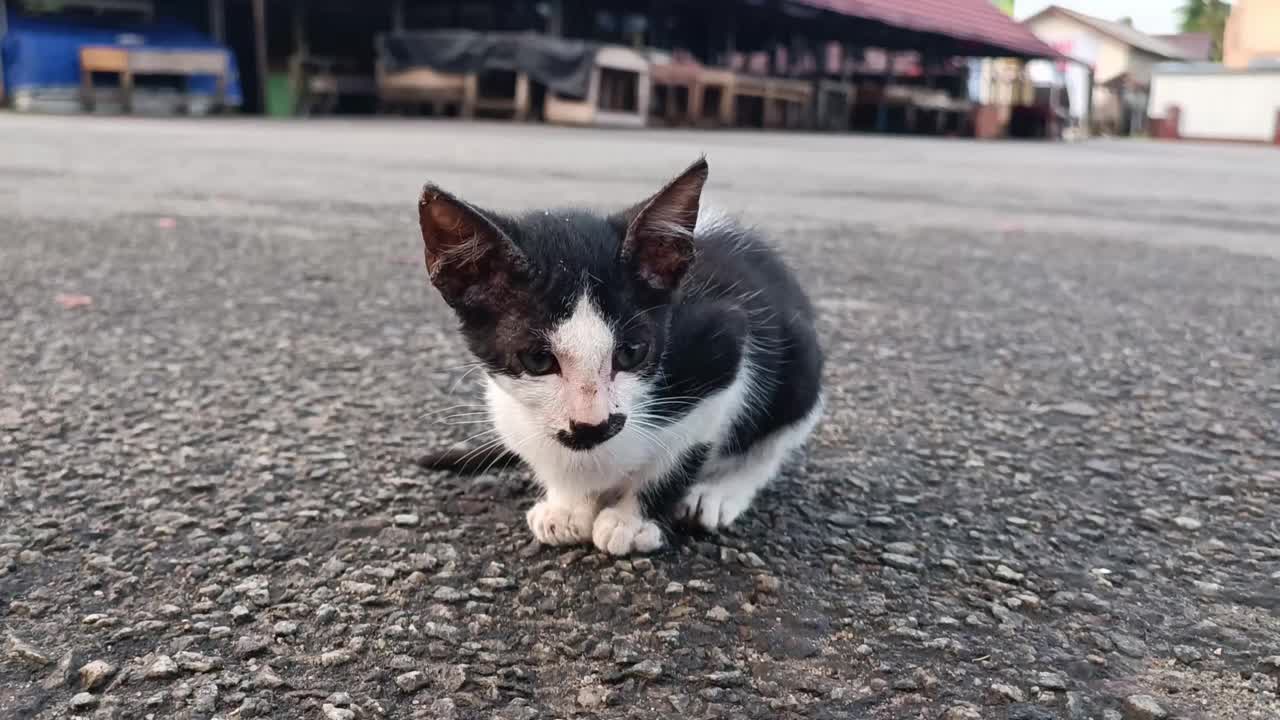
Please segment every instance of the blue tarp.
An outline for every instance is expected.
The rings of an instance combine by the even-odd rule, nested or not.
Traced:
[[[83,46],[105,46],[150,47],[177,50],[198,50],[221,49],[229,55],[229,71],[225,102],[231,105],[241,105],[242,95],[234,54],[191,27],[171,22],[92,24],[83,21],[25,18],[10,14],[8,18],[8,30],[0,46],[3,61],[4,85],[7,93],[17,93],[26,90],[38,90],[78,88],[80,84],[79,49]],[[191,93],[212,95],[216,89],[216,79],[210,75],[190,78],[188,88]]]

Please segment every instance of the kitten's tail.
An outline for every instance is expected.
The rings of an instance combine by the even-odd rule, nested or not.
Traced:
[[[483,450],[470,450],[463,448],[452,448],[428,453],[417,461],[419,465],[427,469],[449,471],[464,475],[476,475],[495,470],[500,470],[519,465],[522,461],[518,456],[504,448],[497,447]]]

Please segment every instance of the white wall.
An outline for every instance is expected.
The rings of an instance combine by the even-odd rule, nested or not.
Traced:
[[[1170,104],[1181,108],[1180,132],[1183,137],[1195,138],[1273,142],[1275,135],[1277,114],[1280,110],[1280,71],[1219,72],[1199,73],[1158,71],[1153,78],[1150,107],[1152,116],[1163,117]]]

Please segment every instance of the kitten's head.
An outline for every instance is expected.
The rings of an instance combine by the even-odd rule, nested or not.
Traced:
[[[498,388],[520,404],[547,435],[576,450],[590,450],[618,434],[635,408],[650,395],[664,348],[671,305],[694,258],[693,236],[708,166],[701,159],[651,197],[625,211],[607,217],[580,211],[539,211],[516,217],[503,217],[468,204],[433,185],[426,186],[418,206],[428,272],[432,282],[459,317],[463,336]]]

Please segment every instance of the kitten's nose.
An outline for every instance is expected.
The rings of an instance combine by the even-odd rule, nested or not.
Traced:
[[[575,450],[587,450],[597,446],[616,436],[624,427],[627,417],[622,414],[611,414],[605,422],[597,424],[588,424],[571,421],[569,431],[559,431],[556,438],[563,444]]]

